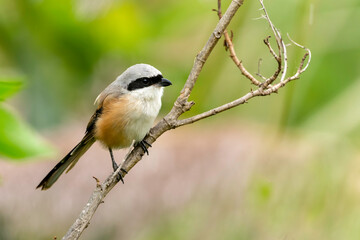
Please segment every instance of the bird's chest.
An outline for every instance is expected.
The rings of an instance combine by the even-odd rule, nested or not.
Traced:
[[[160,98],[150,98],[146,99],[135,96],[131,96],[125,99],[120,99],[111,103],[105,108],[101,117],[97,122],[96,138],[108,147],[115,148],[122,148],[130,146],[134,139],[137,142],[143,139],[151,127],[161,107],[161,102]]]
[[[154,99],[131,99],[130,102],[133,110],[129,114],[129,122],[125,130],[128,135],[136,141],[141,141],[145,136],[153,124],[155,119],[159,112],[161,105],[160,99],[152,98]]]

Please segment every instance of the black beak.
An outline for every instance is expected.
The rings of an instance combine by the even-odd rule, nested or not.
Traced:
[[[163,87],[169,86],[173,84],[167,79],[163,78],[162,78],[160,82],[160,85]]]

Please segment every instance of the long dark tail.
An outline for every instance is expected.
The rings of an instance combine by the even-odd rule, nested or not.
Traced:
[[[40,188],[41,186],[41,190],[45,190],[49,188],[54,184],[64,171],[68,168],[67,172],[71,170],[77,162],[82,155],[90,148],[95,141],[94,137],[90,134],[86,134],[82,140],[49,172],[36,188]]]

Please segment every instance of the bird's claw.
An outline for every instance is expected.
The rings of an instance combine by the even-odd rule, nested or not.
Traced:
[[[120,172],[117,174],[117,181],[121,181],[124,185],[124,181],[122,176]]]
[[[139,142],[140,147],[141,147],[145,154],[146,153],[148,156],[149,154],[147,147],[148,145],[148,147],[152,147],[152,145],[145,140],[143,140]]]

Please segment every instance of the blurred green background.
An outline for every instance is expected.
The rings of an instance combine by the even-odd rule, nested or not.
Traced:
[[[309,68],[297,81],[291,83],[274,95],[252,99],[249,103],[211,118],[168,134],[169,149],[176,149],[177,145],[188,146],[177,157],[169,150],[161,149],[161,143],[152,149],[159,148],[157,168],[164,172],[171,171],[159,166],[167,161],[183,168],[173,170],[182,173],[182,177],[169,174],[162,176],[149,199],[155,200],[153,204],[141,202],[118,222],[110,213],[102,215],[101,207],[83,239],[224,239],[360,239],[360,163],[360,112],[356,107],[360,100],[360,2],[356,0],[337,1],[333,0],[264,0],[273,23],[281,30],[285,40],[286,32],[297,42],[311,49],[313,58]],[[162,115],[170,109],[189,73],[195,57],[207,40],[218,20],[212,9],[217,7],[217,0],[148,1],[110,0],[0,0],[0,82],[15,84],[2,100],[0,90],[0,143],[7,143],[9,135],[14,143],[1,150],[0,175],[0,208],[0,239],[49,239],[55,235],[61,236],[77,215],[92,190],[93,181],[82,195],[73,190],[68,193],[67,189],[77,187],[64,185],[51,193],[34,192],[33,187],[62,154],[55,155],[53,145],[64,153],[80,139],[88,119],[94,110],[93,101],[102,90],[129,66],[141,62],[151,64],[160,70],[174,85],[164,93]],[[197,103],[186,116],[196,114],[238,98],[253,88],[235,66],[224,49],[221,39],[205,65],[191,97]],[[259,18],[262,13],[258,1],[245,0],[229,27],[234,33],[234,43],[238,56],[250,72],[255,74],[258,69],[258,59],[262,58],[261,71],[264,76],[270,76],[277,66],[262,41],[271,32],[265,20]],[[294,73],[303,54],[303,50],[289,45],[289,73]],[[136,192],[138,185],[118,189],[118,198],[123,194],[133,196],[124,205],[147,194]],[[40,156],[52,156],[53,162],[28,161],[24,163],[13,163],[12,158],[40,159]],[[174,198],[186,199],[174,204],[166,203],[169,193]],[[195,172],[190,169],[196,158],[201,163]],[[115,197],[105,204],[111,213],[111,205],[117,203]],[[155,167],[146,163],[137,167],[151,170]],[[61,208],[69,205],[68,214],[62,214]],[[239,153],[229,150],[249,146]],[[223,2],[223,12],[231,1],[227,0]],[[200,146],[191,148],[194,138]],[[184,179],[194,179],[191,184],[183,183]],[[206,175],[203,168],[207,168],[213,175]],[[155,204],[161,194],[163,203]],[[81,166],[72,171],[81,172]],[[207,183],[206,178],[216,179]],[[16,144],[25,147],[17,149]],[[26,225],[33,218],[37,220]]]

